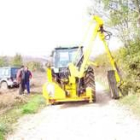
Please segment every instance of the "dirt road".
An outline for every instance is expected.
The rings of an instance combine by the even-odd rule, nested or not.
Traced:
[[[70,103],[52,106],[47,107],[37,114],[33,115],[24,116],[24,117],[20,119],[16,126],[17,129],[13,135],[8,136],[7,140],[140,140],[140,121],[135,117],[131,113],[127,108],[119,106],[117,101],[111,100],[110,99],[101,86],[97,84],[97,104],[77,103]]]

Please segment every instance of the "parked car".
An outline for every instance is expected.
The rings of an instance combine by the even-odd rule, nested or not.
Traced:
[[[0,67],[0,86],[2,89],[6,89],[12,87],[18,87],[18,83],[16,79],[16,75],[19,68],[17,67]]]

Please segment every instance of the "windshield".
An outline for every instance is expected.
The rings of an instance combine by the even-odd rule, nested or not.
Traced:
[[[55,67],[59,68],[60,67],[67,67],[69,63],[73,61],[75,59],[77,51],[78,48],[74,49],[67,49],[57,50],[55,51],[54,62]]]

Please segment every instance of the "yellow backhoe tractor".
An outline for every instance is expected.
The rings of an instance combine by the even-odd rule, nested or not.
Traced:
[[[52,54],[52,64],[48,65],[47,68],[47,81],[43,86],[43,95],[46,99],[47,104],[54,104],[60,102],[82,101],[88,101],[91,103],[96,101],[95,83],[93,66],[91,65],[96,65],[95,63],[91,62],[90,62],[89,58],[92,51],[94,39],[95,40],[98,36],[103,43],[106,51],[110,60],[113,70],[108,72],[108,79],[111,92],[111,97],[116,99],[120,97],[118,89],[120,82],[121,84],[121,79],[119,75],[117,67],[108,47],[106,42],[106,38],[110,36],[110,33],[104,30],[103,25],[104,24],[102,19],[101,18],[97,16],[93,16],[92,21],[89,26],[88,30],[92,27],[93,22],[94,23],[96,24],[93,30],[93,33],[90,41],[89,44],[85,50],[83,50],[83,48],[80,44],[79,48],[78,46],[72,47],[61,47],[55,48]]]

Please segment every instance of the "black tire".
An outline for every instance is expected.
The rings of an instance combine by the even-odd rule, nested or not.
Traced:
[[[87,87],[91,87],[92,88],[92,92],[93,102],[96,102],[96,98],[95,85],[95,78],[93,68],[89,67],[89,68],[86,73],[84,80],[85,85],[85,89]]]
[[[112,99],[119,99],[119,90],[118,89],[116,80],[115,75],[115,71],[113,70],[109,70],[111,71],[108,71],[107,75],[109,87],[110,89],[110,95]]]
[[[2,82],[0,86],[2,90],[7,90],[8,88],[8,86],[6,82]]]

